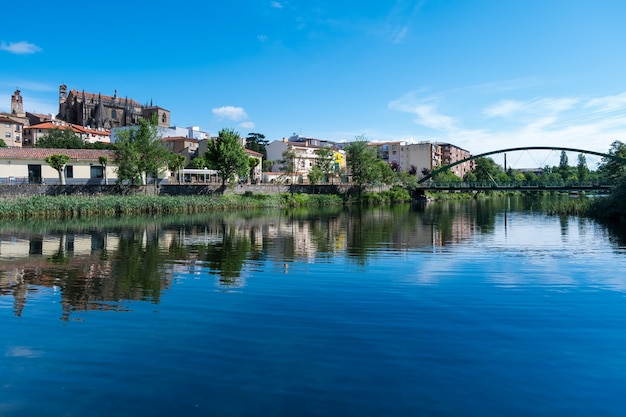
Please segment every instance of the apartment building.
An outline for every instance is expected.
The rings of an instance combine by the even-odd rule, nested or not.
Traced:
[[[8,147],[22,147],[23,135],[23,123],[22,123],[7,116],[0,116],[0,139],[2,139]]]

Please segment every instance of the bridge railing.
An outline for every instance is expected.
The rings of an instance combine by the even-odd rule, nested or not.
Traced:
[[[505,182],[479,181],[441,182],[430,181],[425,183],[420,184],[418,188],[439,189],[469,190],[488,189],[531,189],[533,188],[540,189],[605,189],[613,187],[615,184],[609,181],[540,181],[509,181]]]

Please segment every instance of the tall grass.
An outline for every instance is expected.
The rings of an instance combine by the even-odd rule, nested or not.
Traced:
[[[89,216],[104,216],[150,214],[191,214],[215,211],[240,210],[259,208],[273,208],[307,206],[321,206],[343,204],[341,196],[297,194],[293,196],[286,194],[267,195],[257,194],[243,195],[195,196],[148,196],[144,195],[128,196],[38,196],[12,199],[0,200],[0,218],[11,219],[74,218]]]

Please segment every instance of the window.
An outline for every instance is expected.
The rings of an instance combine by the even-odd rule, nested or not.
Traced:
[[[11,138],[11,134],[10,132],[6,132],[5,135],[6,138]]]
[[[93,178],[100,179],[104,177],[103,172],[104,174],[104,167],[102,166],[91,166],[90,178]]]
[[[6,124],[5,122],[5,127],[10,128],[11,126],[11,124],[7,122]]]
[[[20,136],[18,135],[16,135],[15,142],[20,142]]]
[[[165,123],[167,118],[166,114],[164,113],[162,116],[162,122]]]
[[[65,170],[65,174],[66,178],[73,178],[73,166],[69,165],[66,165]]]
[[[113,109],[111,112],[111,118],[114,119],[116,118],[116,110]]]

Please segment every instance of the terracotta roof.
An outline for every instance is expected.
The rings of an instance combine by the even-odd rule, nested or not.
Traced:
[[[78,97],[82,97],[83,93],[86,99],[90,99],[97,100],[99,97],[103,100],[112,100],[115,98],[112,96],[104,95],[99,93],[99,94],[84,92],[80,92],[76,90],[70,90],[68,95],[73,95]],[[134,100],[130,99],[124,98],[117,96],[116,99],[119,103],[124,104],[128,103],[137,106],[142,106]]]
[[[246,148],[244,149],[246,153],[252,155],[260,157],[262,157],[262,153],[257,152]]]
[[[9,117],[4,116],[0,116],[0,123],[5,123],[18,124],[22,125],[24,124],[20,122],[13,119]]]
[[[43,160],[47,157],[56,154],[63,154],[69,156],[73,160],[90,160],[97,161],[100,156],[104,156],[111,160],[115,160],[115,152],[110,150],[76,149],[33,148],[0,148],[0,159],[13,159],[17,160],[21,159],[34,160]]]
[[[84,127],[78,125],[74,125],[69,123],[61,122],[46,121],[41,123],[36,124],[29,127],[25,127],[24,129],[58,129],[63,130],[70,129],[76,133],[93,134],[95,135],[106,136],[110,135],[110,131],[106,130],[98,130],[88,129]]]

